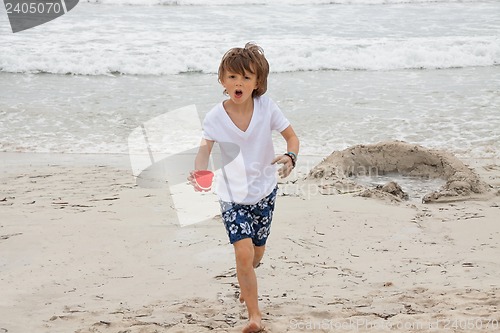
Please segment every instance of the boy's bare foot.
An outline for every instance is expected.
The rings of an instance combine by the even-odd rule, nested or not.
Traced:
[[[250,320],[249,323],[243,328],[242,332],[245,333],[254,333],[263,332],[263,327],[261,324],[261,319],[259,318],[260,319]]]

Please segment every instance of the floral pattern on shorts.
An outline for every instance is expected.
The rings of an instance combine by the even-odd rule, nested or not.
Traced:
[[[255,204],[251,205],[246,205],[230,202],[220,201],[222,216],[226,229],[231,244],[245,238],[251,238],[255,246],[264,246],[270,233],[270,228],[275,205],[275,202],[278,188],[276,187],[270,194]]]

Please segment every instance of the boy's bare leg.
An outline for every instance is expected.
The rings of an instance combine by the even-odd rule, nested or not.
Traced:
[[[253,267],[256,268],[258,267],[264,254],[265,250],[265,245],[261,246],[254,246],[254,252]]]
[[[245,302],[248,312],[249,322],[243,330],[244,333],[259,332],[262,328],[261,320],[262,316],[258,304],[258,297],[257,280],[253,266],[255,250],[254,252],[254,246],[250,237],[236,242],[233,245],[235,250],[237,277],[240,287],[240,300]]]
[[[254,252],[253,263],[253,267],[256,268],[260,265],[260,263],[265,251],[265,245],[263,246],[254,246]],[[240,291],[240,295],[239,299],[242,304],[244,301],[243,295]]]

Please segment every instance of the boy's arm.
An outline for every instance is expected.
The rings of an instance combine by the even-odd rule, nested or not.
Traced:
[[[298,156],[300,143],[298,138],[293,129],[291,125],[281,132],[281,134],[287,143],[287,152],[290,152]],[[280,177],[284,178],[288,176],[291,172],[294,167],[294,163],[290,157],[286,155],[280,155],[273,160],[272,164],[278,163],[279,164],[283,164],[283,167],[278,170]]]
[[[195,164],[194,166],[195,170],[204,170],[208,169],[208,165],[209,159],[214,143],[214,141],[203,139],[202,138],[200,145],[197,155],[195,159]]]
[[[281,132],[281,134],[286,141],[287,143],[287,152],[291,152],[298,156],[299,150],[299,144],[300,146],[299,140],[294,131],[291,125]]]
[[[194,177],[195,171],[200,170],[207,170],[208,166],[209,158],[213,147],[214,141],[203,139],[202,138],[198,152],[195,159],[194,167],[195,169],[190,171],[189,175],[187,179],[190,184],[195,188],[195,191],[201,191],[196,184]]]

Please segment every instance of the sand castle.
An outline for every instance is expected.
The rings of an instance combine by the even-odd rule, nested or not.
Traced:
[[[393,182],[374,188],[368,188],[356,182],[353,176],[374,176],[395,173],[407,176],[444,179],[446,183],[440,190],[426,194],[422,199],[423,203],[438,202],[487,198],[490,193],[490,186],[486,183],[471,169],[461,161],[450,153],[400,141],[390,141],[374,144],[353,146],[341,151],[334,152],[311,170],[304,181],[320,183],[322,194],[334,194],[352,192],[362,196],[371,197],[383,197],[398,201],[408,199],[397,183]]]

